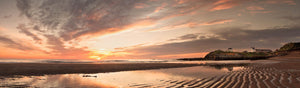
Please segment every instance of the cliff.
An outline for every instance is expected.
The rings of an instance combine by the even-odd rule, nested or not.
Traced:
[[[207,60],[250,60],[265,59],[270,57],[273,55],[270,53],[265,53],[249,52],[233,52],[218,50],[211,52],[210,53],[206,55],[204,59]]]
[[[292,43],[288,43],[284,45],[279,49],[278,49],[274,52],[235,52],[227,51],[217,50],[213,51],[208,54],[203,58],[187,58],[177,59],[180,60],[186,60],[190,61],[197,60],[252,60],[265,59],[276,56],[283,56],[287,55],[291,52],[295,51],[299,51],[300,53],[300,42],[296,42]]]
[[[300,50],[300,42],[296,42],[294,43],[290,43],[286,44],[279,49],[278,52],[287,51],[293,51]]]
[[[274,55],[279,56],[284,56],[288,54],[289,52],[296,51],[300,51],[300,42],[296,42],[294,43],[288,43],[284,45],[279,49],[274,52]]]

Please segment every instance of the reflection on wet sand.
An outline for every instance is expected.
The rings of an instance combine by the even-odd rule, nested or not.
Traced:
[[[300,86],[300,80],[299,71],[291,71],[280,69],[279,69],[273,65],[263,64],[256,64],[258,65],[246,66],[242,69],[240,68],[236,68],[241,70],[235,70],[234,71],[235,67],[232,68],[232,71],[228,71],[226,74],[220,75],[216,75],[211,77],[205,76],[203,78],[185,79],[177,80],[179,79],[167,80],[161,80],[161,84],[152,85],[148,85],[142,84],[144,85],[135,84],[137,85],[132,85],[132,87],[153,87],[174,88],[187,88],[185,87],[192,88],[277,88],[275,87],[284,88],[296,88]]]
[[[55,87],[62,88],[67,87],[76,88],[80,87],[91,88],[115,88],[113,87],[122,88],[135,87],[168,88],[172,88],[176,87],[181,88],[188,87],[195,88],[213,88],[217,87],[224,88],[242,88],[246,87],[251,88],[263,88],[286,87],[295,88],[299,86],[300,82],[300,73],[298,66],[295,65],[299,62],[281,61],[281,63],[267,63],[260,61],[258,63],[250,64],[218,64],[207,66],[197,66],[191,67],[171,68],[166,69],[144,70],[131,71],[115,72],[106,73],[88,74],[64,74],[56,75],[34,76],[26,76],[18,78],[4,78],[0,79],[0,87]],[[288,68],[285,67],[290,64]]]
[[[0,87],[9,87],[7,88],[15,87],[19,88],[28,87],[33,87],[54,88],[64,88],[68,87],[75,88],[73,87],[86,88],[114,88],[116,87],[112,85],[108,85],[93,81],[94,80],[83,80],[85,79],[75,74],[66,74],[64,75],[55,75],[37,76],[28,77],[18,78],[10,78],[4,79],[0,81]]]
[[[56,75],[34,76],[26,76],[18,78],[5,78],[1,80],[0,81],[0,87],[60,87],[58,88],[67,87],[76,87],[95,88],[99,88],[122,87],[134,87],[141,86],[145,87],[149,86],[158,85],[162,86],[161,82],[162,83],[166,83],[169,79],[170,82],[170,83],[174,83],[180,80],[192,80],[196,78],[201,79],[205,77],[211,77],[226,74],[227,70],[221,69],[215,69],[210,67],[204,66],[197,66],[195,67],[173,68],[168,69],[150,70],[133,71],[115,72],[109,73],[87,74],[68,74]],[[170,81],[171,80],[178,80],[176,81]],[[208,74],[210,73],[215,73],[213,74]],[[233,67],[234,69],[237,67]]]

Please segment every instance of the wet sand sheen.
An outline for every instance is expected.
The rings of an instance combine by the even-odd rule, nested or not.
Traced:
[[[80,82],[96,82],[96,84],[103,82],[104,84],[109,81],[113,81],[112,84],[117,84],[114,86],[128,88],[126,87],[141,88],[207,88],[279,88],[296,88],[300,86],[300,68],[299,64],[300,60],[299,57],[295,57],[291,58],[287,57],[279,57],[275,58],[271,58],[270,60],[260,61],[252,61],[256,63],[253,63],[241,66],[226,65],[224,69],[222,65],[208,65],[204,66],[200,64],[187,64],[161,63],[119,64],[88,64],[90,65],[82,64],[76,64],[74,67],[74,64],[45,64],[41,65],[37,64],[30,65],[32,64],[19,64],[19,68],[13,68],[13,63],[9,66],[5,64],[0,73],[4,73],[5,69],[9,69],[12,71],[6,71],[9,73],[17,71],[21,71],[34,72],[35,70],[32,71],[32,67],[41,69],[36,70],[40,72],[42,67],[44,72],[52,71],[59,68],[60,73],[65,72],[74,71],[72,70],[78,71],[84,73],[88,72],[94,69],[98,69],[97,72],[104,72],[126,70],[142,70],[140,71],[114,72],[110,73],[98,73],[98,79],[96,75],[95,80],[90,80],[81,76],[77,74],[69,75],[70,74],[53,76],[55,83],[58,76],[69,80],[77,77]],[[52,78],[52,76],[46,76],[41,77]],[[156,69],[158,68],[169,68],[167,69]],[[126,84],[119,84],[116,82],[125,83]],[[39,84],[44,84],[41,80]],[[8,85],[4,84],[2,86],[6,87]],[[149,81],[143,79],[145,79],[152,79]],[[78,86],[77,82],[74,87]],[[7,79],[3,79],[4,83]],[[7,82],[11,81],[8,78]],[[181,67],[179,68],[172,68],[174,67]],[[155,69],[153,70],[146,70],[148,69]],[[73,82],[73,80],[67,82]],[[107,85],[111,85],[109,82]],[[30,86],[35,86],[33,85],[27,85]],[[44,82],[48,83],[48,81]],[[105,80],[107,81],[100,81]],[[45,84],[48,85],[52,84]]]
[[[177,88],[274,88],[278,87],[283,88],[296,88],[300,86],[300,67],[299,65],[300,59],[291,58],[287,57],[281,57],[282,59],[275,58],[271,58],[271,60],[280,61],[280,63],[273,63],[269,64],[263,63],[258,63],[246,66],[244,66],[244,69],[235,71],[227,72],[227,73],[223,75],[206,78],[199,79],[195,79],[180,81],[176,80],[176,81],[171,80],[169,81],[164,81],[163,80],[162,85],[146,85],[149,87],[156,87]],[[139,86],[133,86],[136,87],[141,87]]]
[[[284,70],[276,69],[277,68],[272,66],[258,65],[252,65],[254,66],[249,66],[244,68],[244,70],[229,72],[226,74],[222,76],[207,78],[200,79],[196,79],[180,81],[176,80],[166,81],[162,81],[162,85],[149,85],[145,84],[142,86],[143,85],[133,85],[130,87],[146,87],[144,85],[148,85],[146,86],[148,87],[156,87],[177,88],[227,88],[242,88],[246,87],[253,88],[273,88],[277,87],[290,88],[296,88],[300,86],[300,81],[298,80],[300,72],[288,72]]]
[[[0,66],[0,77],[3,76],[3,77],[8,76],[20,75],[31,76],[38,75],[57,74],[63,74],[82,73],[95,73],[114,72],[121,71],[140,70],[152,69],[169,68],[186,67],[195,66],[199,66],[204,64],[190,64],[170,63],[120,63],[99,64],[71,64],[65,63],[61,64],[55,63],[1,63]]]

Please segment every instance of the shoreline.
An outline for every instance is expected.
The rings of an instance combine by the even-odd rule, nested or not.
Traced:
[[[243,66],[252,64],[250,63],[204,63],[206,64],[200,63],[202,64],[196,63],[108,63],[102,64],[104,63],[98,64],[89,64],[75,63],[77,64],[69,63],[0,63],[0,78],[3,77],[7,77],[28,76],[38,76],[45,75],[66,74],[74,74],[87,73],[85,74],[94,73],[99,73],[116,72],[125,71],[146,70],[159,69],[176,68],[187,67],[200,66],[218,67],[239,66]]]
[[[77,64],[69,63],[0,63],[0,77],[11,76],[20,76],[18,75],[25,76],[37,76],[42,75],[59,74],[63,74],[82,73],[99,73],[114,72],[123,71],[142,70],[156,69],[169,68],[187,67],[196,66],[203,66],[203,64],[191,64],[171,63],[115,63],[95,64],[89,64],[75,63]]]
[[[255,88],[265,88],[286,87],[295,88],[300,86],[300,65],[299,67],[300,59],[300,52],[293,52],[288,55],[284,56],[275,57],[265,60],[260,61],[258,60],[245,63],[206,63],[200,64],[192,63],[121,63],[89,64],[85,64],[77,63],[79,64],[63,63],[12,63],[0,64],[0,79],[9,80],[9,78],[21,78],[25,76],[34,76],[49,75],[62,74],[99,73],[114,72],[123,71],[146,70],[158,69],[169,68],[177,68],[199,66],[205,66],[214,67],[211,69],[221,69],[226,68],[230,71],[217,75],[213,76],[206,76],[196,77],[188,79],[169,79],[157,81],[156,84],[149,83],[145,82],[137,83],[130,84],[129,87],[185,87],[197,87],[212,88],[216,87],[227,88],[242,88],[246,87]],[[243,68],[236,70],[230,70],[230,67],[235,67],[235,66]],[[2,85],[5,87],[24,86],[22,85],[16,85]],[[181,72],[186,70],[178,70],[176,72]],[[87,75],[87,77],[94,77],[91,75]],[[24,85],[29,87],[35,85]],[[203,72],[210,70],[203,69]],[[39,81],[42,82],[43,80]]]
[[[156,69],[171,68],[187,67],[198,66],[227,66],[245,64],[251,65],[258,64],[263,64],[261,63],[252,63],[246,62],[248,63],[91,63],[39,63],[0,63],[0,77],[21,75],[22,76],[34,76],[43,75],[58,74],[62,74],[83,73],[100,73],[113,72],[123,71],[144,70]],[[285,67],[286,69],[290,68],[291,69],[296,69],[300,68],[300,66],[297,65],[299,60],[294,58],[300,58],[297,56],[300,52],[294,52],[289,55],[285,56],[273,57],[265,60],[275,61],[279,61],[279,63],[276,63],[281,67]],[[280,66],[282,65],[287,65],[285,66]],[[277,67],[277,66],[273,64],[273,65]]]

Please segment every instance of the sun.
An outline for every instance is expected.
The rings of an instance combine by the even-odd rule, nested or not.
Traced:
[[[103,59],[99,56],[89,56],[89,58],[99,60]]]
[[[100,60],[101,60],[101,57],[99,57],[95,59]]]

